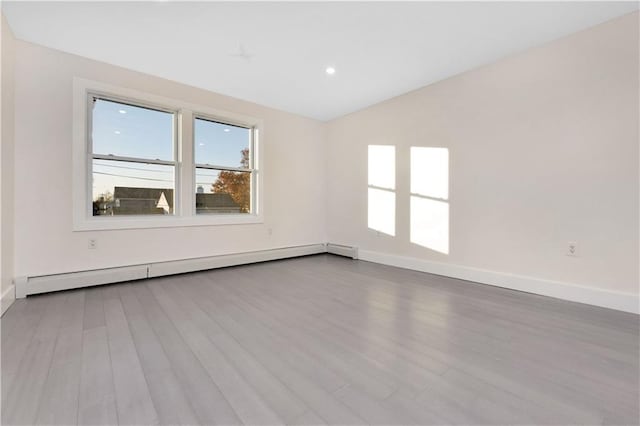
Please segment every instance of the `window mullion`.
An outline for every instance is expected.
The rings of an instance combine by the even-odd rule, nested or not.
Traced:
[[[184,108],[179,115],[178,136],[178,160],[180,164],[180,215],[186,217],[193,217],[195,214],[195,178],[194,155],[194,128],[193,111]]]

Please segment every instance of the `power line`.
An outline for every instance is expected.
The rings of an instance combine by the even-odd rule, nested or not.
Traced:
[[[171,170],[152,170],[141,168],[117,165],[98,163],[96,163],[95,166],[100,166],[118,168],[137,170],[149,172],[172,173],[174,172]],[[171,167],[173,166],[168,166]]]
[[[117,177],[128,178],[134,179],[152,181],[163,182],[169,182],[173,183],[175,181],[171,180],[161,179],[148,178],[131,176],[115,174],[103,172],[100,172],[94,171],[95,174],[97,174]],[[215,182],[196,182],[196,185],[211,185]]]
[[[114,164],[109,164],[97,163],[93,166],[106,167],[114,167],[119,169],[138,170],[143,172],[154,173],[173,173],[173,170],[153,170],[145,169],[138,167],[121,166]],[[220,169],[217,173],[211,174],[204,173],[200,172],[200,173],[196,172],[196,176],[205,177],[214,177],[217,179],[220,172],[225,170]],[[243,173],[242,171],[237,173]],[[94,173],[99,173],[98,171]],[[171,167],[173,166],[168,166]],[[106,173],[101,173],[104,174]]]
[[[97,174],[126,178],[151,181],[165,182],[169,182],[173,183],[175,181],[173,180],[159,179],[131,176],[121,175],[103,172],[97,172],[95,171],[92,173]]]
[[[173,173],[173,170],[152,170],[140,168],[125,166],[97,163],[93,166],[107,167],[118,168],[143,171],[151,173]],[[197,176],[206,177],[218,177],[218,174],[195,173]],[[100,172],[95,172],[98,173]]]

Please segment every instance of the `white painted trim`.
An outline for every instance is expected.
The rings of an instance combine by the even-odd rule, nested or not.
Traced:
[[[27,287],[26,294],[28,295],[99,285],[120,282],[136,280],[147,278],[147,265],[132,266],[86,271],[68,273],[28,278],[26,286]]]
[[[16,279],[16,297],[21,298],[34,294],[107,284],[196,271],[295,257],[321,253],[326,253],[325,243],[281,248],[215,256],[119,267],[95,270],[64,273],[51,275],[28,277],[21,277]]]
[[[0,296],[0,316],[4,315],[7,309],[12,305],[16,298],[15,284],[11,284]]]
[[[15,279],[15,296],[13,296],[14,285],[2,294],[2,313],[6,310],[11,303],[5,302],[5,297],[21,298],[31,294],[69,289],[183,273],[323,253],[330,253],[371,262],[429,273],[526,292],[633,313],[640,314],[640,302],[638,296],[628,293],[610,291],[568,283],[541,279],[408,257],[394,255],[335,244],[328,243],[289,247],[198,258],[144,264],[90,271],[83,271],[36,277],[19,277]]]
[[[14,279],[15,291],[15,295],[16,299],[26,298],[27,294],[27,285],[28,277],[24,276],[19,276],[21,277],[17,277]]]
[[[217,109],[110,84],[74,77],[73,84],[73,102],[72,185],[73,231],[109,230],[176,227],[249,224],[264,224],[264,159],[262,154],[264,137],[264,120],[255,117]],[[119,216],[94,218],[90,213],[90,185],[87,185],[89,172],[87,134],[88,126],[87,105],[88,93],[104,95],[177,112],[178,120],[177,165],[175,214],[170,216]],[[252,201],[256,211],[249,214],[195,214],[195,199],[193,141],[193,114],[202,115],[222,121],[247,127],[254,129],[253,152],[256,161],[253,166],[256,186]]]
[[[324,244],[313,245],[281,248],[275,249],[232,254],[208,257],[165,262],[149,264],[149,278],[154,277],[226,267],[288,258],[321,253],[326,252]]]
[[[196,216],[185,217],[166,215],[155,215],[151,218],[147,216],[102,216],[98,218],[82,221],[74,225],[74,231],[118,230],[131,229],[169,228],[199,226],[230,225],[241,225],[260,224],[264,223],[264,219],[258,215],[248,214],[233,214],[231,213],[214,215],[200,214]]]
[[[341,256],[348,257],[354,259],[358,259],[358,248],[337,244],[327,243],[326,248],[327,253],[333,254]]]
[[[376,263],[424,272],[485,284],[576,302],[618,310],[631,313],[640,314],[640,301],[638,296],[631,293],[612,291],[563,282],[553,281],[530,277],[469,267],[389,254],[380,252],[358,249],[359,259]]]

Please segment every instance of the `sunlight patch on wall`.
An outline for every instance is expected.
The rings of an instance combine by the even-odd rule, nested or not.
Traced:
[[[446,254],[449,252],[449,203],[416,196],[411,196],[411,242],[430,249]]]
[[[393,236],[395,236],[395,192],[372,188],[368,188],[368,228]]]
[[[368,145],[368,185],[371,186],[391,190],[395,190],[395,146],[379,145]]]
[[[395,183],[395,146],[381,145],[368,145],[368,228],[393,236],[395,236],[395,214],[396,206]]]
[[[448,149],[444,148],[418,147],[411,147],[411,193],[439,199],[447,200],[449,195],[448,168]]]
[[[411,147],[411,189],[410,212],[410,242],[441,253],[449,254],[449,154],[447,148],[417,147]]]

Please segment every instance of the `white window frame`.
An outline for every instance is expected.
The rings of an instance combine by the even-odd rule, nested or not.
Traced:
[[[236,172],[250,172],[250,202],[251,214],[255,210],[258,200],[257,193],[254,189],[258,184],[257,180],[258,170],[256,167],[256,156],[255,156],[257,132],[255,127],[242,122],[234,122],[204,113],[194,112],[192,115],[192,128],[195,129],[195,121],[198,119],[249,129],[251,132],[251,138],[249,146],[249,168],[233,167],[217,165],[204,164],[195,162],[195,133],[193,139],[193,177],[195,183],[197,168],[201,169]],[[206,215],[210,215],[213,213],[203,213],[197,215],[195,201],[192,206],[193,210],[193,214],[199,216]],[[248,213],[241,213],[245,215]]]
[[[87,91],[87,129],[86,134],[87,156],[88,161],[87,166],[87,194],[88,200],[93,200],[93,194],[91,182],[93,173],[93,160],[102,160],[117,161],[170,166],[174,166],[174,184],[173,188],[174,200],[174,210],[171,216],[175,216],[180,214],[178,207],[180,206],[179,199],[180,195],[177,190],[180,186],[180,169],[178,146],[178,134],[179,128],[178,123],[179,111],[162,105],[152,104],[148,102],[136,99],[124,98],[94,91]],[[156,111],[164,112],[173,114],[173,160],[163,160],[113,155],[95,154],[93,151],[93,142],[92,138],[93,122],[89,113],[93,111],[94,105],[93,106],[94,99],[98,99],[136,107],[147,108]],[[89,216],[93,217],[92,204],[90,201],[87,206]]]
[[[157,228],[193,226],[234,225],[264,223],[264,205],[262,192],[264,187],[263,158],[260,152],[263,121],[257,118],[203,106],[140,91],[75,77],[73,83],[73,120],[72,177],[73,231],[80,231]],[[92,160],[94,156],[91,145],[90,112],[90,95],[109,100],[175,113],[175,166],[174,215],[107,216],[93,216],[92,205]],[[194,127],[195,117],[199,117],[233,125],[238,125],[252,129],[253,136],[250,151],[252,171],[251,213],[232,214],[196,214],[195,197]]]

